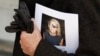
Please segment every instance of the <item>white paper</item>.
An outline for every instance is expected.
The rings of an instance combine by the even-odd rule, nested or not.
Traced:
[[[54,10],[41,5],[37,3],[36,5],[35,16],[35,20],[40,31],[41,31],[41,27],[42,19],[43,14],[54,17],[59,19],[64,20],[65,34],[65,46],[56,46],[56,45],[54,46],[61,50],[63,51],[67,51],[67,53],[75,53],[78,47],[79,43],[79,37],[78,24],[78,14],[66,13]]]

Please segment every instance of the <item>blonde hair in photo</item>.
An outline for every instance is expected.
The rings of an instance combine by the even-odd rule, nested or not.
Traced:
[[[55,23],[57,27],[56,35],[59,36],[61,36],[61,29],[59,21],[53,18],[48,22],[48,26],[49,26],[51,22],[55,22]]]

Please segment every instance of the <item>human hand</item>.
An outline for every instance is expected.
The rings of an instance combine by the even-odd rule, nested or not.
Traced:
[[[38,28],[35,23],[34,24],[34,30],[31,34],[24,31],[22,31],[20,37],[20,41],[21,47],[24,53],[28,55],[33,56],[37,47],[39,43],[42,38],[42,37]],[[32,21],[34,22],[34,20]]]

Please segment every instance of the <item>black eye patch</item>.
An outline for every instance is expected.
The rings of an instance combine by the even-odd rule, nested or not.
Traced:
[[[52,24],[53,29],[54,28],[56,28],[58,27]]]

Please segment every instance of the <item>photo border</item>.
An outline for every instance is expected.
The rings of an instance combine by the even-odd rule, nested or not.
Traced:
[[[63,51],[67,51],[67,53],[75,53],[79,45],[79,36],[78,23],[78,14],[66,13],[54,10],[41,5],[37,3],[36,2],[35,15],[35,20],[38,27],[41,32],[41,24],[42,18],[42,14],[45,14],[56,18],[61,19],[65,21],[65,41],[66,45],[65,43],[66,46],[54,46]]]

